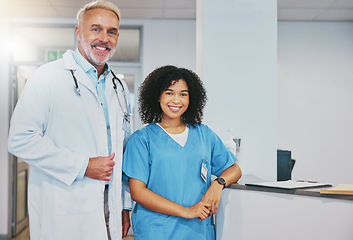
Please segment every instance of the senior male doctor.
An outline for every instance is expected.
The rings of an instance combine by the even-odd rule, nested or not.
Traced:
[[[77,51],[67,51],[62,59],[41,66],[28,80],[12,116],[8,142],[10,152],[27,162],[30,166],[28,205],[29,205],[30,235],[32,240],[87,240],[120,239],[126,235],[130,226],[129,213],[132,204],[128,188],[122,181],[121,165],[124,144],[130,135],[130,110],[128,89],[125,83],[116,78],[106,62],[110,59],[115,52],[119,34],[120,17],[118,8],[113,3],[102,1],[95,1],[83,7],[78,13],[78,25],[74,28],[79,44]]]

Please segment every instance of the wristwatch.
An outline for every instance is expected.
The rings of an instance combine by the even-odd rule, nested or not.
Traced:
[[[215,181],[216,181],[220,184],[223,185],[223,190],[226,186],[226,181],[222,178],[216,178]]]

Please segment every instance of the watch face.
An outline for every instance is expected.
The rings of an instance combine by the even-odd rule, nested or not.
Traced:
[[[224,179],[222,178],[218,178],[217,180],[220,184],[225,185],[226,183]]]

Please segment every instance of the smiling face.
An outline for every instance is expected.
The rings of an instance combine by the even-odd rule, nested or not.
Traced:
[[[78,41],[79,39],[79,44],[78,48],[83,57],[95,67],[99,70],[103,68],[105,64],[113,55],[116,49],[119,33],[118,34],[119,26],[119,21],[116,15],[112,11],[103,9],[95,8],[97,9],[92,9],[86,12],[78,26],[76,26],[75,30]]]
[[[189,94],[188,87],[185,81],[181,79],[177,80],[178,81],[173,81],[171,85],[167,89],[163,91],[160,97],[160,105],[163,112],[162,117],[162,121],[170,121],[172,120],[181,121],[181,116],[187,109],[189,105]]]

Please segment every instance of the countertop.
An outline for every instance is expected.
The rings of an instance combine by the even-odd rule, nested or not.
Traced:
[[[353,201],[353,195],[349,195],[327,194],[320,194],[320,190],[324,189],[328,189],[331,187],[319,187],[313,188],[293,189],[285,189],[268,187],[252,186],[248,186],[244,184],[249,183],[253,183],[266,182],[252,175],[245,175],[240,179],[238,183],[231,184],[228,188],[233,189],[239,189],[253,191],[257,191],[268,192],[284,194],[300,195],[305,196],[336,199],[349,200]]]

